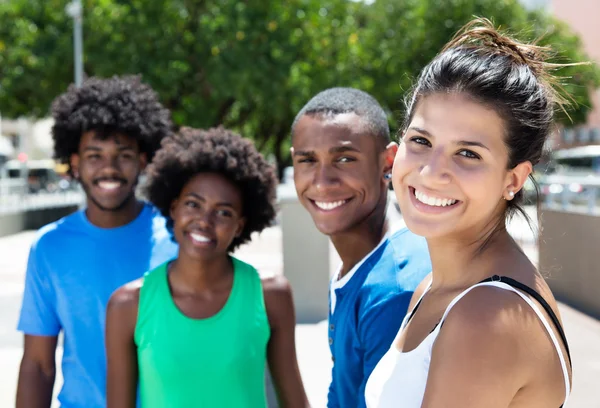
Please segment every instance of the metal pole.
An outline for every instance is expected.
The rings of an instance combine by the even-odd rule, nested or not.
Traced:
[[[74,37],[74,63],[75,83],[77,87],[81,86],[83,79],[83,51],[82,28],[82,19],[83,17],[81,0],[74,0],[66,6],[66,13],[74,19],[74,29],[73,33]]]

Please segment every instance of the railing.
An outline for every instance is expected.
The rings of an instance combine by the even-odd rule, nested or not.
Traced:
[[[600,176],[595,175],[583,176],[577,176],[554,174],[543,177],[540,181],[540,185],[543,199],[542,204],[543,208],[554,210],[592,214],[590,215],[600,214]]]
[[[84,201],[84,194],[78,190],[66,191],[50,193],[41,192],[39,193],[24,193],[20,194],[16,193],[4,194],[0,196],[0,214],[4,214],[22,212],[50,208],[65,207],[82,204]]]

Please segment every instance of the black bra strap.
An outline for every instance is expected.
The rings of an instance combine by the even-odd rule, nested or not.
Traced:
[[[543,297],[535,290],[528,286],[511,278],[502,276],[495,275],[482,281],[479,283],[492,282],[501,282],[505,283],[530,295],[538,301],[549,315],[557,330],[563,342],[569,361],[570,365],[572,365],[569,347],[561,324],[553,310]]]
[[[559,334],[563,343],[569,360],[569,364],[572,366],[570,351],[565,334],[559,320],[553,310],[543,297],[536,291],[528,286],[521,283],[511,278],[502,276],[495,275],[478,283],[495,282],[502,282],[522,291],[528,294],[538,301],[549,315]],[[407,320],[406,325],[413,318],[423,299],[423,296],[413,309]]]
[[[406,322],[405,326],[408,324],[413,317],[419,307],[420,306],[424,296],[421,297],[421,298],[415,306],[411,312]]]
[[[569,365],[572,366],[572,363],[568,343],[561,324],[553,310],[543,297],[536,291],[530,287],[511,278],[502,276],[495,275],[478,283],[495,282],[502,282],[522,291],[528,294],[538,301],[549,315],[559,334],[564,345],[569,361]],[[410,321],[419,307],[423,299],[422,296],[418,303],[416,304],[408,318],[406,324]]]

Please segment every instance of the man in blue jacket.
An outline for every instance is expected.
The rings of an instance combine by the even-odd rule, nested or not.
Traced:
[[[431,270],[427,245],[424,239],[413,234],[405,228],[391,232],[386,216],[388,189],[397,144],[391,141],[386,114],[376,100],[367,93],[351,88],[332,88],[317,94],[299,112],[292,126],[292,150],[295,186],[301,203],[307,209],[320,232],[329,236],[343,262],[339,270],[333,277],[330,284],[329,343],[334,363],[328,397],[328,408],[344,408],[365,407],[364,390],[370,373],[391,345],[406,313],[412,294],[419,283]]]

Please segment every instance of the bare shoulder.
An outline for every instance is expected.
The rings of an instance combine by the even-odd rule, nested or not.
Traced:
[[[511,379],[520,384],[527,382],[527,377],[514,378],[514,373],[522,373],[522,367],[529,364],[529,360],[522,358],[527,355],[526,350],[527,344],[522,341],[525,322],[532,318],[530,308],[522,299],[511,292],[499,288],[484,286],[473,289],[457,302],[452,308],[443,322],[434,349],[438,362],[440,356],[455,363],[459,360],[467,364],[476,363],[495,367],[497,373],[513,373]]]
[[[137,321],[139,304],[140,292],[143,282],[143,277],[124,285],[114,292],[108,302],[106,314],[106,332],[108,337],[118,336],[124,336],[129,339],[133,335]]]
[[[293,302],[291,286],[286,278],[282,275],[275,276],[261,279],[264,297],[265,306],[270,323],[272,327],[276,327],[286,322],[295,321],[295,312]]]
[[[261,280],[263,291],[265,295],[278,297],[281,296],[291,296],[291,287],[288,280],[282,275],[276,275],[271,277],[263,278]]]
[[[116,309],[121,311],[133,308],[137,309],[139,303],[140,291],[143,284],[144,278],[142,277],[126,284],[122,286],[112,294],[108,303],[107,309],[110,310]]]
[[[518,333],[524,323],[532,317],[536,317],[535,313],[520,296],[511,291],[500,288],[487,286],[481,286],[472,289],[459,301],[454,306],[450,311],[446,319],[446,323],[466,331],[485,334],[493,333],[505,336],[511,333]]]
[[[495,287],[481,286],[473,289],[455,304],[448,314],[440,334],[440,341],[446,339],[456,347],[464,348],[468,355],[483,357],[495,361],[499,364],[531,367],[538,366],[539,361],[546,361],[556,354],[545,330],[538,316],[522,297],[511,291]],[[457,342],[452,341],[453,336]]]
[[[557,352],[540,318],[528,303],[520,296],[512,291],[492,286],[481,286],[473,289],[455,304],[448,314],[441,329],[433,351],[439,365],[447,363],[450,367],[463,366],[493,367],[493,372],[487,373],[492,381],[509,378],[513,391],[520,390],[527,395],[532,393],[539,399],[540,394],[552,401],[559,401],[564,398],[564,380]]]

